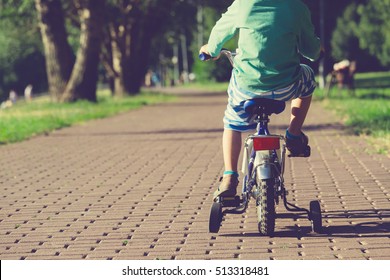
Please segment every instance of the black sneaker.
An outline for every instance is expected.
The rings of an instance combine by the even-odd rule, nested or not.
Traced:
[[[309,140],[307,136],[302,132],[299,138],[295,139],[290,138],[286,136],[286,146],[289,152],[290,152],[289,157],[309,157],[311,153],[311,149],[309,145],[308,144]]]

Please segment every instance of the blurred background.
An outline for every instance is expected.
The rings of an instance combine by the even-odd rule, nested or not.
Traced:
[[[174,86],[180,84],[213,80],[224,81],[229,80],[230,70],[225,59],[215,63],[202,63],[197,60],[199,47],[206,42],[211,29],[220,16],[232,2],[232,0],[77,0],[70,1],[51,0],[0,0],[0,102],[9,98],[13,94],[18,96],[27,95],[32,91],[36,94],[50,94],[55,101],[64,102],[82,99],[96,101],[96,85],[108,87],[114,96],[132,95],[137,94],[142,86],[153,87]],[[326,78],[334,69],[334,64],[343,60],[354,61],[357,72],[386,71],[390,64],[390,0],[304,0],[311,11],[317,34],[321,37],[326,50],[324,59],[311,65],[318,73],[321,87],[326,86]],[[235,49],[236,43],[234,39],[225,46],[230,49]]]

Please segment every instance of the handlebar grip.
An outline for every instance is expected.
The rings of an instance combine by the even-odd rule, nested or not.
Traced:
[[[200,55],[199,53],[199,59],[202,61],[206,61],[212,58],[211,56],[205,53],[201,53]]]

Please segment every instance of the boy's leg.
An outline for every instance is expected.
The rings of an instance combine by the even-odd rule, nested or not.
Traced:
[[[225,129],[223,135],[223,153],[225,169],[226,171],[230,171],[237,172],[238,170],[238,159],[240,154],[242,141],[241,132],[227,129]]]
[[[300,136],[302,131],[301,130],[311,103],[312,97],[313,96],[309,96],[309,97],[293,99],[291,103],[291,115],[290,124],[288,128],[288,132],[291,134],[295,136]]]
[[[226,197],[233,197],[237,194],[238,178],[238,161],[240,153],[242,140],[241,136],[241,132],[236,131],[228,129],[225,129],[223,135],[222,143],[223,145],[223,155],[224,159],[225,173],[218,188],[214,193],[214,199],[219,196]]]
[[[289,156],[292,157],[306,157],[310,156],[310,147],[308,144],[309,140],[307,136],[302,132],[302,126],[304,122],[311,103],[312,98],[312,94],[316,86],[313,70],[307,65],[301,64],[301,77],[299,82],[300,86],[297,87],[297,93],[299,97],[292,100],[291,107],[291,115],[290,124],[286,132],[286,146],[290,153]]]
[[[304,122],[311,103],[311,96],[307,97],[293,99],[291,105],[291,115],[290,124],[286,132],[286,146],[290,153],[289,156],[298,157],[306,157],[310,156],[310,148],[308,144],[309,141],[307,136],[302,132],[302,126]]]

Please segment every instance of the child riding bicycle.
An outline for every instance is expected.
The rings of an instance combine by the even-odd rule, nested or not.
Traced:
[[[311,97],[316,85],[313,70],[308,66],[300,63],[300,55],[310,60],[315,60],[320,56],[321,46],[319,38],[315,35],[310,13],[307,7],[299,0],[235,0],[217,23],[212,30],[207,44],[201,47],[200,51],[218,59],[222,46],[239,31],[238,48],[228,90],[228,103],[224,118],[223,149],[225,171],[220,185],[214,194],[214,198],[221,197],[232,197],[236,195],[238,183],[238,160],[241,148],[241,133],[255,128],[257,123],[244,111],[243,106],[246,100],[260,97],[286,101],[291,100],[291,118],[289,126],[286,132],[286,144],[291,156],[308,156],[303,153],[308,147],[308,138],[301,130],[311,103]]]

